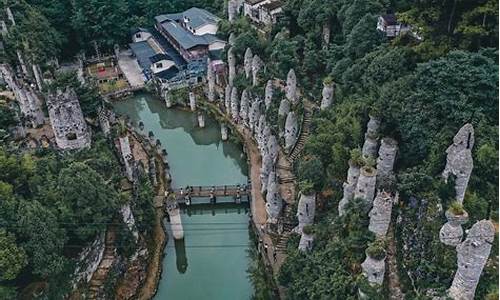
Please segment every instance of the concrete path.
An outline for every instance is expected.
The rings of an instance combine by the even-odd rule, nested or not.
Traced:
[[[132,55],[131,50],[127,50],[120,52],[118,59],[118,63],[127,80],[132,88],[136,88],[143,87],[145,83],[145,79],[141,69],[136,59]]]

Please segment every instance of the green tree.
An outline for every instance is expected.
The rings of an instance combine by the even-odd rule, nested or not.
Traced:
[[[0,281],[5,280],[10,280],[15,279],[22,269],[26,266],[27,262],[26,258],[26,254],[23,249],[17,246],[14,235],[7,232],[3,229],[0,229]]]

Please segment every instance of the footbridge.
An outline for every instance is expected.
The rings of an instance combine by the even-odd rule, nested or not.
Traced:
[[[180,188],[176,188],[172,190],[178,203],[187,205],[196,204],[206,204],[229,203],[231,202],[238,203],[250,202],[251,192],[251,183],[246,184],[228,185],[196,186],[188,186]],[[218,201],[220,197],[230,197],[230,200]],[[192,199],[196,198],[196,200]]]

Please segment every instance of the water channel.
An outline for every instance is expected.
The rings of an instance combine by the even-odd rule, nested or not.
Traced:
[[[247,253],[249,245],[248,217],[249,209],[247,205],[219,204],[215,207],[195,205],[188,209],[183,209],[181,218],[184,226],[185,237],[183,241],[174,241],[170,236],[165,251],[162,276],[155,299],[190,300],[206,299],[229,300],[250,299],[253,293],[253,289],[246,272],[249,260]],[[163,102],[146,93],[141,93],[114,104],[116,113],[130,116],[131,120],[136,123],[143,121],[146,131],[152,131],[167,150],[169,163],[173,179],[172,183],[173,187],[184,187],[188,185],[218,185],[241,184],[247,182],[248,167],[240,146],[233,143],[221,141],[219,124],[213,119],[208,117],[204,129],[196,127],[196,115],[182,110],[167,109]],[[231,199],[216,199],[220,202]]]

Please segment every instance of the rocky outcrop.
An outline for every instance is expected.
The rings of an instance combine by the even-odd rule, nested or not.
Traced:
[[[440,230],[439,235],[440,241],[445,244],[454,247],[458,245],[462,240],[463,236],[463,232],[462,225],[468,222],[468,215],[465,210],[460,214],[456,214],[451,210],[447,210],[445,214],[447,221]]]
[[[295,72],[293,69],[290,69],[287,75],[286,87],[285,88],[286,98],[293,104],[295,104],[297,100],[297,80]]]
[[[258,55],[254,55],[252,62],[252,82],[253,86],[257,86],[259,83],[259,74],[261,70],[264,65],[263,61],[262,61]]]
[[[285,142],[285,151],[290,152],[293,148],[297,140],[298,134],[298,125],[297,118],[294,112],[293,111],[288,113],[285,124],[285,130],[284,134]]]
[[[314,238],[314,236],[310,234],[302,233],[301,236],[299,243],[298,249],[303,252],[307,252],[312,250]]]
[[[251,77],[252,75],[252,70],[253,54],[251,49],[249,48],[247,48],[244,55],[244,67],[245,75],[247,79]]]
[[[164,97],[166,106],[167,108],[171,108],[172,106],[173,105],[171,96],[168,90],[167,89],[164,93]]]
[[[236,75],[236,59],[235,57],[233,47],[229,48],[227,55],[229,72],[228,77],[228,83],[232,88],[234,81],[234,79]]]
[[[372,232],[378,237],[385,237],[387,233],[391,219],[392,208],[393,202],[393,198],[390,193],[383,191],[378,192],[373,202],[373,206],[369,214],[369,225],[368,229]]]
[[[488,220],[481,220],[474,224],[468,233],[466,240],[457,246],[457,262],[458,268],[451,286],[447,294],[454,300],[470,300],[474,299],[475,291],[481,274],[490,254],[495,234],[495,229],[492,222]]]
[[[376,177],[377,171],[370,167],[365,166],[361,168],[354,195],[354,198],[360,198],[364,200],[367,209],[371,208],[373,200],[375,195],[376,183]]]
[[[90,281],[93,275],[96,271],[103,258],[105,247],[105,233],[100,233],[93,242],[89,246],[85,247],[79,255],[78,261],[74,273],[73,279],[72,281],[73,289],[75,289],[79,283],[84,282],[86,283]]]
[[[138,241],[139,235],[136,225],[134,216],[132,212],[131,208],[129,204],[125,204],[120,208],[120,212],[122,217],[123,222],[126,224],[129,230],[132,234],[136,242]]]
[[[200,112],[199,114],[198,112],[197,118],[198,122],[198,126],[201,128],[204,128],[205,126],[205,118],[204,114]]]
[[[184,238],[184,234],[182,222],[180,214],[180,209],[177,203],[175,202],[171,202],[167,204],[167,211],[168,215],[169,215],[172,232],[174,239],[179,240]]]
[[[398,150],[398,146],[397,141],[391,138],[383,138],[378,152],[377,165],[377,176],[379,181],[383,180],[387,178],[392,175],[393,171],[394,163],[396,159],[396,155]]]
[[[268,139],[267,144],[267,154],[270,156],[273,163],[274,164],[277,162],[279,150],[279,147],[277,139],[275,135],[271,134]]]
[[[227,141],[228,139],[228,128],[226,124],[224,123],[222,123],[220,124],[221,128],[221,137],[223,141]]]
[[[455,182],[456,200],[460,203],[462,203],[464,198],[467,187],[473,167],[472,149],[474,144],[474,127],[470,124],[466,124],[458,131],[453,140],[453,144],[449,146],[446,151],[447,155],[447,159],[445,168],[443,172],[443,177],[447,180],[450,174],[454,174],[456,178]]]
[[[380,120],[374,116],[370,116],[370,119],[367,125],[367,130],[365,134],[365,141],[362,148],[362,154],[364,158],[375,158],[377,154],[378,142],[378,132],[380,125]]]
[[[347,177],[347,181],[343,183],[343,197],[339,203],[338,207],[339,215],[342,216],[344,215],[347,204],[354,198],[354,194],[360,173],[360,167],[354,163],[350,159],[349,163],[349,167]]]
[[[122,156],[127,178],[132,182],[134,178],[133,177],[133,165],[134,159],[131,150],[130,143],[128,135],[124,135],[124,136],[119,137],[119,141],[121,156]]]
[[[264,100],[266,109],[267,111],[271,105],[273,94],[273,84],[272,80],[268,80],[266,84],[265,91],[265,96]]]
[[[266,202],[266,211],[268,215],[268,223],[272,223],[273,224],[277,223],[279,217],[282,209],[282,200],[278,190],[278,185],[275,181],[267,187]]]
[[[239,10],[239,4],[238,0],[230,0],[227,2],[227,6],[228,18],[229,22],[233,22],[236,18],[238,14]]]
[[[320,107],[321,110],[324,110],[328,108],[332,105],[333,101],[335,86],[333,80],[323,80],[323,82],[322,99]]]

